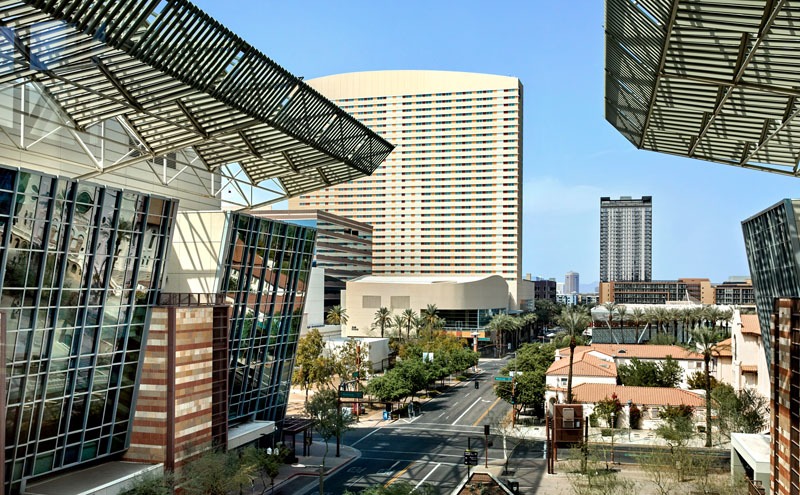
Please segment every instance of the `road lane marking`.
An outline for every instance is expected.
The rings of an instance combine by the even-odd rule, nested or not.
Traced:
[[[501,399],[498,397],[490,407],[480,416],[472,426],[479,426],[479,424],[495,406]]]
[[[480,402],[480,398],[478,398],[475,402],[464,411],[451,425],[455,426],[461,418],[469,412],[469,410]]]
[[[419,483],[415,486],[416,487],[410,491],[413,492],[423,484],[433,473],[436,469],[441,466],[441,463],[438,463]]]
[[[401,470],[385,483],[384,486],[385,488],[390,486],[392,484],[410,469],[410,468],[415,462],[416,461],[411,461],[407,467]]]
[[[376,433],[382,429],[383,428],[377,428],[368,434],[363,437],[352,444],[351,443],[351,447],[353,447],[367,438],[372,435]]]

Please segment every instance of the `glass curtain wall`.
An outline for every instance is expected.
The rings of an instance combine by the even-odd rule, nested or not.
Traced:
[[[316,231],[310,228],[231,212],[229,219],[229,234],[224,257],[223,291],[233,303],[229,343],[230,356],[229,389],[229,423],[234,424],[252,420],[275,421],[280,428],[285,414],[295,353],[300,329],[310,268],[314,250]]]
[[[14,493],[22,478],[39,475],[126,450],[148,311],[159,288],[163,262],[177,204],[173,201],[0,166],[0,311],[7,313],[6,354],[6,422],[5,427],[6,493]]]

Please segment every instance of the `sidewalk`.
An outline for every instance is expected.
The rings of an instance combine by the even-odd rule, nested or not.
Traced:
[[[259,493],[266,487],[266,493],[282,494],[303,493],[319,485],[320,468],[322,464],[326,447],[324,442],[315,439],[310,448],[310,455],[305,457],[298,455],[298,463],[290,465],[285,464],[280,467],[279,473],[274,481],[273,492],[269,491],[269,484],[264,487],[260,479],[255,480],[255,484],[252,488],[252,493]],[[336,443],[334,438],[328,445],[328,452],[325,458],[325,468],[326,478],[335,472],[343,468],[361,456],[361,452],[352,447],[341,445],[340,450],[340,457],[336,457]],[[298,445],[298,452],[302,454],[302,447]]]

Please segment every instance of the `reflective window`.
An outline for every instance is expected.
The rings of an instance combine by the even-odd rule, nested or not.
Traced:
[[[22,477],[42,474],[70,465],[118,453],[125,449],[134,387],[137,379],[144,320],[160,278],[175,202],[34,173],[0,168],[0,229],[3,249],[0,282],[0,309],[7,313],[6,396],[2,405],[7,411],[5,455],[7,482],[17,487]]]

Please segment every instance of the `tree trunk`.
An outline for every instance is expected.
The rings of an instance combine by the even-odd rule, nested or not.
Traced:
[[[710,371],[709,367],[710,361],[710,356],[708,353],[704,353],[705,375],[705,394],[706,416],[706,439],[705,446],[708,448],[712,447],[712,437],[710,420],[711,416],[711,404],[710,391],[711,387],[710,382]]]
[[[568,374],[567,395],[566,400],[568,404],[573,404],[572,390],[573,368],[574,350],[576,346],[575,336],[573,335],[570,340],[570,350],[569,363]]]

